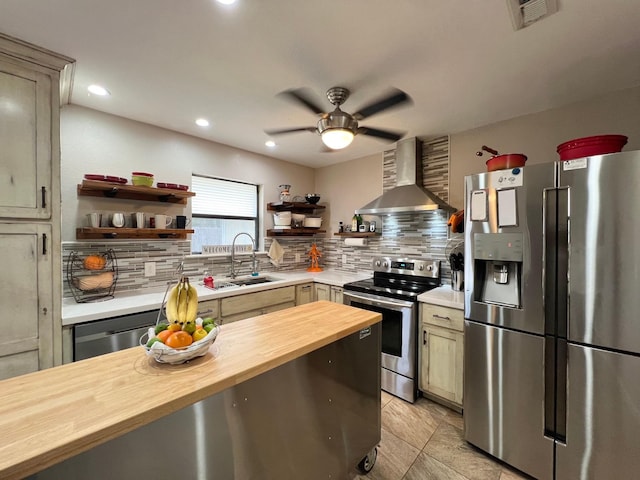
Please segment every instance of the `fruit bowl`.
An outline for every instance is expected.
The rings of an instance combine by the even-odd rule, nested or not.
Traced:
[[[209,351],[209,347],[214,343],[220,331],[220,326],[216,325],[206,336],[200,340],[194,342],[187,347],[178,349],[171,348],[161,342],[157,341],[150,347],[146,347],[149,337],[148,333],[143,334],[140,340],[140,345],[145,349],[147,356],[151,357],[156,361],[160,363],[177,364],[181,364],[198,357],[203,356]]]

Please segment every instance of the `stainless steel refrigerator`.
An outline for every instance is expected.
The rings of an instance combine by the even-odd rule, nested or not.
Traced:
[[[640,150],[478,174],[465,178],[465,302],[464,417],[466,441],[537,479],[638,479],[640,474]]]

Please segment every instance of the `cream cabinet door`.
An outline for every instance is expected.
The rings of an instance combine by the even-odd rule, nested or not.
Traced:
[[[421,332],[420,361],[420,390],[434,394],[462,407],[463,391],[463,354],[464,340],[463,333],[454,330],[431,326],[423,323]]]
[[[308,283],[304,284],[296,285],[296,305],[300,305],[310,303],[314,300],[314,296],[313,283]]]
[[[331,301],[333,302],[342,304],[343,302],[343,288],[339,287],[332,286],[330,294],[331,294]]]
[[[2,305],[0,348],[0,379],[7,378],[53,366],[53,305],[51,226],[42,224],[20,224],[0,223],[0,265],[0,285],[6,286],[0,289],[0,305]]]
[[[319,301],[324,300],[331,301],[331,290],[330,286],[325,284],[316,283],[314,284],[315,294],[315,299]]]
[[[51,134],[52,111],[51,96],[52,80],[49,75],[6,61],[0,55],[0,172],[0,217],[7,218],[47,219],[51,217],[51,186],[52,139]]]

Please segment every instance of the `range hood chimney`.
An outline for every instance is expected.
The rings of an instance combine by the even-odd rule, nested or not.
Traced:
[[[452,212],[457,211],[432,192],[422,187],[422,145],[418,138],[414,137],[402,140],[397,143],[395,154],[397,173],[397,185],[355,212],[362,214],[383,214],[431,211],[440,209]]]

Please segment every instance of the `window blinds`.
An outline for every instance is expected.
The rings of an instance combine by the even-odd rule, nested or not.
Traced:
[[[257,186],[250,184],[233,181],[197,176],[193,175],[192,180],[192,191],[197,194],[192,199],[192,215],[212,215],[228,217],[257,217]]]

